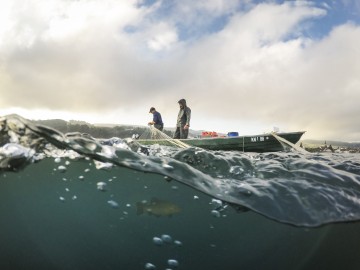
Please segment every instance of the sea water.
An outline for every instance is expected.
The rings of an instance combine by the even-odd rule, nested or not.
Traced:
[[[303,154],[295,152],[285,152],[261,154],[226,151],[207,151],[195,148],[181,150],[157,145],[150,147],[145,155],[137,141],[116,139],[102,140],[79,134],[65,135],[46,127],[38,126],[18,116],[8,116],[0,119],[1,146],[0,151],[0,269],[213,269],[360,269],[360,157],[355,154]],[[145,211],[139,214],[139,205],[145,206]]]

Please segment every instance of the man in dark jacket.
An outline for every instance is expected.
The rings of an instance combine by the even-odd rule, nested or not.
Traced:
[[[163,130],[163,126],[164,126],[161,115],[159,112],[158,113],[154,107],[151,107],[149,113],[152,113],[153,115],[153,121],[152,121],[147,124],[152,125],[154,125],[155,128],[161,131]]]
[[[181,98],[178,102],[180,109],[177,119],[176,130],[174,135],[174,139],[186,139],[188,136],[189,128],[190,126],[191,110],[186,104],[186,100]]]

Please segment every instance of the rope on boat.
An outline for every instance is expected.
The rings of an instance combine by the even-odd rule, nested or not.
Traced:
[[[276,138],[280,143],[281,144],[285,143],[286,145],[290,146],[296,150],[300,152],[306,154],[304,153],[309,153],[306,150],[298,146],[283,138],[279,136],[274,132],[271,132],[272,136]]]
[[[149,129],[144,132],[140,137],[140,139],[147,139],[151,138],[152,140],[159,141],[166,141],[180,148],[190,148],[191,146],[177,139],[174,139],[169,136],[161,131],[157,129],[152,125],[149,125]]]

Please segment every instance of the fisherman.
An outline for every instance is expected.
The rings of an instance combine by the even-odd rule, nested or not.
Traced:
[[[163,130],[163,126],[164,126],[161,115],[154,107],[151,107],[149,113],[152,113],[153,115],[153,121],[151,121],[147,124],[152,125],[154,125],[155,128],[161,131]]]
[[[186,100],[181,98],[178,102],[180,108],[177,119],[176,130],[174,135],[174,139],[187,139],[190,125],[191,111],[191,110],[186,104]]]

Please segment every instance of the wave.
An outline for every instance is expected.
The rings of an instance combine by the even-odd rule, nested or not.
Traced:
[[[87,134],[75,133],[64,134],[54,129],[36,124],[17,115],[8,115],[0,119],[0,170],[17,172],[26,166],[46,158],[68,157],[74,159],[89,158],[94,160],[98,169],[109,168],[113,166],[121,166],[139,171],[160,174],[191,187],[229,204],[239,210],[249,209],[277,221],[298,226],[315,227],[329,223],[355,221],[360,219],[360,157],[356,154],[306,154],[294,152],[259,153],[246,153],[235,151],[209,151],[198,148],[180,149],[156,145],[146,149],[135,140],[115,138],[107,139],[96,139]]]

